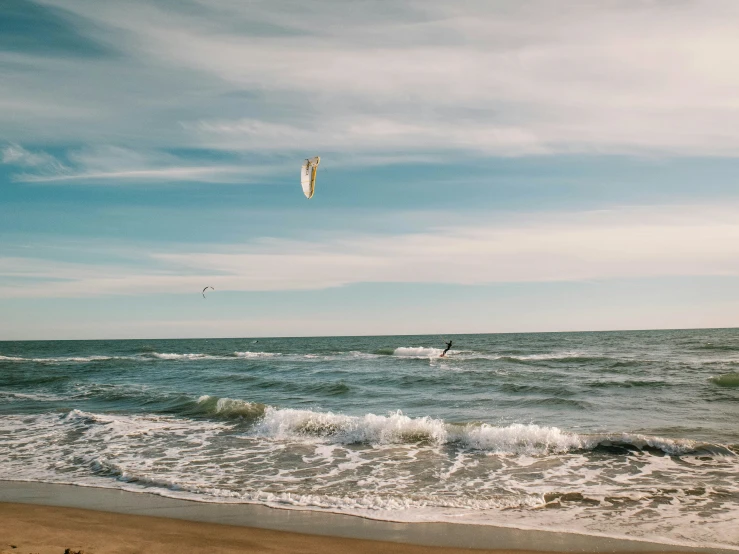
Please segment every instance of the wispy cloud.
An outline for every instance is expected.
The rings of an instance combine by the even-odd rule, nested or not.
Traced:
[[[739,276],[739,227],[735,205],[652,209],[633,208],[551,216],[519,216],[492,224],[446,228],[424,233],[401,235],[366,235],[338,238],[319,243],[265,239],[243,245],[215,246],[207,250],[191,252],[143,252],[135,265],[119,264],[112,266],[53,262],[30,258],[0,258],[0,276],[34,278],[18,285],[0,287],[1,296],[79,296],[119,294],[191,293],[208,284],[221,291],[263,291],[322,289],[356,283],[440,283],[470,285],[501,282],[542,282],[673,276]]]
[[[57,115],[42,111],[26,117],[24,127],[8,113],[0,115],[7,138],[21,143],[34,133],[87,143],[171,147],[209,147],[233,151],[300,151],[317,148],[333,152],[415,153],[440,150],[504,156],[562,152],[726,156],[739,155],[739,113],[735,92],[739,86],[739,72],[731,56],[739,47],[739,6],[730,0],[585,4],[581,2],[476,2],[406,1],[378,8],[359,2],[313,2],[309,8],[286,2],[243,3],[226,0],[188,3],[168,2],[155,4],[134,0],[92,4],[83,0],[45,0],[79,19],[79,29],[91,26],[90,36],[100,36],[99,29],[110,29],[109,47],[122,54],[116,59],[96,60],[68,58],[52,63],[37,57],[13,55],[15,65],[34,67],[34,71],[16,70],[2,93],[8,103],[30,96],[36,105],[58,105],[58,113],[91,108],[95,114],[52,128],[43,124]],[[49,85],[63,81],[63,89]]]
[[[263,165],[236,164],[198,164],[167,153],[149,151],[143,152],[112,146],[89,148],[69,152],[66,163],[45,152],[30,152],[18,145],[10,144],[2,150],[2,162],[25,170],[12,176],[15,181],[33,183],[47,183],[71,181],[77,182],[186,181],[215,182],[248,182],[258,176],[262,176],[274,172],[274,167]]]
[[[137,180],[146,181],[188,181],[211,182],[237,182],[244,183],[248,172],[244,167],[232,166],[186,166],[155,169],[135,169],[120,171],[69,173],[61,173],[54,175],[35,175],[26,173],[20,174],[15,177],[17,181],[39,183],[50,182],[77,181],[81,182],[90,181],[133,181]]]
[[[16,144],[8,144],[2,150],[2,155],[0,159],[3,163],[34,171],[37,176],[42,177],[54,177],[68,173],[69,169],[56,158],[44,152],[32,152]]]

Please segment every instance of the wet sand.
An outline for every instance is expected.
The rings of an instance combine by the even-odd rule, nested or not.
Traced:
[[[401,554],[483,552],[511,553],[554,552],[613,553],[642,552],[690,552],[723,553],[729,550],[689,548],[574,534],[504,528],[488,526],[435,523],[395,523],[320,512],[275,509],[262,506],[237,504],[208,504],[116,490],[49,484],[0,481],[0,554],[63,554],[65,549],[93,554],[146,552],[151,553],[253,553],[396,553]]]
[[[127,515],[79,509],[6,503],[0,505],[0,532],[3,542],[0,546],[1,554],[61,554],[68,548],[73,551],[81,550],[87,554],[116,554],[144,552],[148,554],[181,553],[271,553],[300,554],[316,553],[335,554],[352,552],[359,553],[392,553],[405,554],[438,553],[461,554],[472,550],[459,548],[421,546],[387,542],[331,537],[155,517]]]

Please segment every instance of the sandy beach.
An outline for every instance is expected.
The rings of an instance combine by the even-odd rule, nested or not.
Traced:
[[[729,554],[730,550],[665,545],[657,543],[557,532],[445,523],[398,523],[313,511],[276,509],[255,505],[202,503],[117,490],[39,483],[0,481],[0,554],[62,554],[66,550],[88,554],[123,553],[216,552],[220,553],[241,552],[321,553],[358,552],[416,553],[427,552],[451,553],[470,552],[545,552],[612,553],[625,554],[635,552]]]
[[[129,515],[72,508],[10,503],[0,503],[0,554],[62,554],[68,547],[72,552],[82,551],[86,554],[109,554],[145,552],[151,554],[180,552],[203,553],[323,553],[327,554],[353,552],[358,553],[388,553],[409,554],[432,553],[459,554],[464,552],[528,553],[537,551],[520,550],[476,549],[414,545],[380,541],[323,536],[228,525],[187,521],[157,517]]]
[[[418,554],[425,552],[453,553],[470,552],[469,549],[421,546],[385,542],[322,536],[154,517],[127,515],[71,508],[5,503],[0,505],[0,530],[2,534],[1,554],[62,554],[67,547],[74,552],[81,550],[86,553],[102,554],[146,552],[151,554],[176,552],[205,553],[336,553],[344,552]],[[478,552],[495,552],[490,549]]]

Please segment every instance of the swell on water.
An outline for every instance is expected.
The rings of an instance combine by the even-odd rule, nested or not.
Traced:
[[[717,385],[723,387],[739,387],[739,373],[733,372],[712,377],[710,380]]]
[[[241,418],[251,421],[256,421],[263,416],[267,407],[263,404],[228,398],[220,398],[216,396],[203,395],[198,399],[196,404],[188,408],[189,412],[194,415],[200,415],[226,419]]]

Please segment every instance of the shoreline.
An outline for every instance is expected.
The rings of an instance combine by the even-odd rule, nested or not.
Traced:
[[[248,529],[247,534],[282,533],[289,543],[293,535],[305,535],[318,552],[330,547],[324,541],[381,541],[401,547],[440,547],[445,551],[460,549],[478,549],[504,551],[618,553],[637,552],[688,552],[722,554],[736,554],[739,550],[728,548],[681,546],[670,544],[555,531],[536,530],[461,523],[400,523],[321,511],[276,508],[255,504],[220,504],[178,499],[144,492],[132,492],[116,489],[19,481],[0,481],[0,511],[5,522],[11,505],[37,506],[44,513],[65,517],[66,509],[82,510],[92,520],[105,519],[100,513],[115,514],[144,518],[139,524],[151,519],[170,521],[175,528],[189,529],[191,521],[203,525],[203,536],[219,537],[218,531],[207,526]],[[271,540],[277,540],[276,535],[270,535]]]

